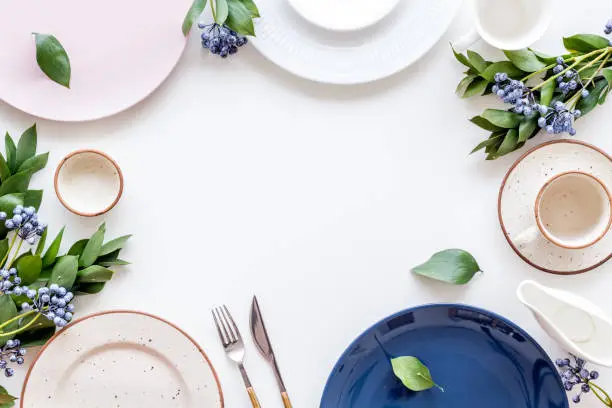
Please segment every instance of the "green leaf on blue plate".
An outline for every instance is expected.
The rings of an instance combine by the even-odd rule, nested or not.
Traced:
[[[436,387],[444,392],[443,388],[437,385],[433,380],[430,371],[418,358],[411,356],[404,356],[391,359],[391,363],[394,374],[400,380],[404,386],[412,391],[418,392],[427,390]]]

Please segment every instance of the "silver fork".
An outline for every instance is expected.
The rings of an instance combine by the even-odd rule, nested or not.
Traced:
[[[221,307],[217,307],[212,310],[213,318],[221,341],[225,351],[229,358],[237,364],[241,374],[253,408],[260,408],[260,405],[244,366],[244,358],[245,352],[243,340],[238,328],[227,307],[224,305]]]

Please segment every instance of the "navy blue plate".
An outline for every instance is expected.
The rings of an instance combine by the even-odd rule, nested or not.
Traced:
[[[541,347],[525,332],[509,320],[488,311],[469,306],[453,304],[436,304],[409,309],[384,319],[370,328],[355,340],[340,358],[329,377],[321,402],[320,408],[554,408],[569,408],[568,400],[555,366]],[[434,381],[443,387],[445,392],[434,388],[421,392],[411,392],[394,376],[389,359],[400,356],[413,356],[419,358],[430,370]]]

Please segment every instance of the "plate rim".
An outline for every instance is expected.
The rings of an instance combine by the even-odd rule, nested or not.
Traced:
[[[511,327],[516,330],[530,342],[546,357],[548,363],[554,367],[554,363],[548,354],[538,342],[528,333],[522,328],[511,320],[492,311],[482,308],[462,303],[428,303],[404,309],[398,312],[394,313],[379,320],[370,326],[356,337],[345,349],[335,363],[326,381],[321,397],[319,407],[323,408],[323,398],[328,390],[330,382],[334,373],[342,361],[348,354],[350,349],[356,345],[357,341],[383,323],[387,321],[421,309],[428,309],[436,307],[446,307],[444,308],[459,307],[485,314],[500,320]],[[570,408],[569,401],[566,393],[563,391],[564,399],[564,408]],[[561,377],[558,371],[554,370],[559,384],[561,383]]]
[[[437,45],[447,32],[457,17],[463,2],[452,2],[455,4],[454,9],[449,15],[449,21],[446,27],[432,43],[416,54],[409,62],[398,68],[385,73],[372,76],[368,78],[364,78],[348,80],[331,80],[325,77],[317,77],[314,75],[304,74],[299,71],[277,63],[277,60],[270,56],[268,52],[260,45],[261,40],[256,36],[250,41],[254,48],[268,61],[284,71],[299,78],[321,84],[342,86],[361,85],[377,82],[394,76],[405,70],[419,61],[430,52]]]
[[[589,143],[580,140],[563,138],[565,139],[552,140],[545,142],[532,148],[520,156],[511,166],[506,173],[503,179],[499,190],[497,204],[498,219],[500,224],[503,235],[510,246],[519,257],[528,264],[533,267],[544,272],[556,275],[575,275],[588,272],[602,265],[612,258],[612,251],[605,257],[601,261],[586,268],[565,272],[546,268],[535,263],[530,260],[522,254],[509,238],[501,213],[502,198],[505,186],[511,174],[518,165],[533,152],[550,145],[564,143],[581,145],[596,151],[606,157],[612,164],[612,157],[602,149]]]
[[[220,402],[220,408],[224,408],[225,406],[223,393],[218,374],[208,356],[202,348],[189,334],[173,323],[159,316],[145,312],[135,310],[120,309],[116,310],[111,310],[93,313],[76,319],[64,329],[57,331],[41,348],[32,362],[25,376],[19,401],[19,407],[24,408],[24,399],[31,374],[38,361],[52,342],[56,340],[65,331],[78,324],[95,317],[112,314],[123,314],[143,316],[157,320],[173,328],[193,344],[204,358],[212,372],[219,392]]]

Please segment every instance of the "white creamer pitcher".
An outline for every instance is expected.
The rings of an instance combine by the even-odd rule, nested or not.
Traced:
[[[566,291],[550,288],[533,281],[529,280],[521,282],[517,290],[517,295],[520,301],[531,310],[537,321],[547,334],[561,346],[570,352],[591,362],[603,366],[612,367],[612,322],[599,307],[586,299]]]

